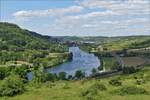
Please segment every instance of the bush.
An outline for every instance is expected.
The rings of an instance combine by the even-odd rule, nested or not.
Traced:
[[[107,90],[106,86],[104,84],[97,83],[93,84],[90,88],[95,89],[102,91],[103,91]]]
[[[58,79],[65,80],[66,80],[66,72],[60,72],[58,77],[60,78]]]
[[[73,76],[72,75],[68,75],[68,80],[72,80],[73,78]]]
[[[141,79],[136,79],[136,84],[140,85],[145,83],[145,80]]]
[[[72,87],[69,87],[69,86],[66,82],[63,87],[63,89],[68,89]]]
[[[0,80],[2,80],[6,77],[8,72],[7,73],[6,67],[1,67],[0,70]]]
[[[144,89],[139,87],[133,86],[125,86],[127,87],[123,87],[119,90],[119,94],[122,95],[127,95],[130,94],[128,95],[141,94],[147,94],[148,92]]]
[[[17,66],[13,69],[13,73],[20,76],[22,78],[27,79],[27,76],[26,76],[28,72],[28,66],[23,64],[22,66]]]
[[[92,85],[86,90],[81,92],[81,96],[86,96],[89,95],[87,96],[95,95],[99,92],[102,91],[106,91],[107,89],[105,85],[104,84],[96,83]]]
[[[45,72],[37,70],[38,71],[33,71],[33,77],[32,82],[34,83],[38,83],[36,84],[42,83],[47,81],[48,76]]]
[[[117,71],[122,70],[122,67],[120,63],[116,61],[117,62],[114,62],[111,69],[114,70],[119,70]]]
[[[15,75],[11,75],[13,76],[10,76],[4,79],[0,85],[0,96],[13,96],[17,94],[21,93],[25,91],[24,85],[20,77]]]
[[[47,74],[47,79],[45,80],[55,82],[53,81],[57,80],[57,78],[56,74],[48,73]]]
[[[113,79],[109,81],[109,85],[110,84],[114,86],[121,86],[122,84],[122,82],[117,79]]]
[[[75,76],[77,79],[81,79],[85,77],[85,73],[80,70],[78,70],[75,72]]]
[[[95,67],[94,69],[93,67],[92,72],[93,75],[97,73],[97,71]]]
[[[128,74],[135,73],[136,72],[136,68],[134,67],[125,67],[124,66],[123,71],[124,74]]]

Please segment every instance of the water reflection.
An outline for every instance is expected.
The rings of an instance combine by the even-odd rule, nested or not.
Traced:
[[[56,66],[55,67],[46,69],[47,72],[59,74],[57,73],[62,72],[66,72],[68,76],[69,75],[74,75],[75,71],[80,70],[84,71],[86,75],[87,76],[91,74],[91,70],[94,68],[96,68],[100,66],[100,62],[98,58],[93,54],[90,54],[85,52],[81,50],[77,47],[70,47],[69,50],[69,52],[72,52],[73,56],[73,58],[71,62],[67,62],[63,64]]]

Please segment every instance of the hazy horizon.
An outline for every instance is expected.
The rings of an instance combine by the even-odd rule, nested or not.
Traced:
[[[148,0],[107,0],[109,1],[103,0],[61,0],[56,1],[52,0],[37,0],[39,1],[33,0],[29,1],[7,0],[1,0],[0,2],[1,4],[0,9],[1,7],[0,14],[1,14],[0,19],[1,22],[6,22],[13,23],[18,25],[22,28],[39,33],[43,35],[54,36],[75,36],[79,37],[94,36],[115,37],[120,36],[133,36],[150,35],[150,1]]]

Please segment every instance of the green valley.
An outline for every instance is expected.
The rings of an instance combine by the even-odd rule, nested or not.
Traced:
[[[25,100],[29,99],[36,100],[96,100],[110,100],[110,98],[113,100],[149,100],[150,88],[149,86],[150,82],[150,36],[139,36],[105,37],[87,37],[65,36],[53,36],[55,37],[45,36],[41,35],[35,32],[20,28],[19,26],[11,23],[1,22],[0,25],[0,100]],[[80,70],[81,66],[76,66],[79,70],[76,70],[74,76],[67,74],[67,69],[58,73],[52,73],[46,70],[47,69],[56,67],[56,72],[61,66],[65,68],[69,66],[69,72],[74,64],[78,65],[82,65],[82,63],[88,64],[91,63],[86,61],[91,61],[92,57],[99,58],[97,65],[101,64],[97,68],[93,67],[90,74],[86,76],[85,70]],[[70,50],[71,47],[75,47],[75,56]],[[73,60],[76,55],[78,59]],[[28,76],[29,73],[32,76]]]

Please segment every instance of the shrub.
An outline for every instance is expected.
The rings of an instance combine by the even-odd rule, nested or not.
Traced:
[[[85,77],[85,73],[80,70],[77,70],[75,73],[75,77],[78,79],[80,79],[84,77]]]
[[[56,75],[51,73],[47,73],[47,79],[45,80],[54,82],[57,78],[57,76]]]
[[[6,67],[1,67],[0,70],[0,80],[3,80],[6,76],[8,72],[7,73]]]
[[[89,93],[89,91],[87,90],[83,91],[82,90],[80,94],[82,95],[80,96],[87,96]]]
[[[106,86],[104,84],[96,83],[94,84],[89,88],[94,89],[96,89],[102,91],[103,91],[107,90]]]
[[[33,77],[32,81],[33,83],[37,83],[38,84],[39,83],[46,82],[48,77],[49,76],[45,73],[41,71],[37,70],[38,71],[33,71]]]
[[[28,70],[28,66],[23,64],[22,66],[15,66],[14,70],[13,68],[13,73],[20,76],[22,78],[27,79],[26,75],[27,75]]]
[[[45,85],[46,87],[51,88],[55,86],[56,86],[56,84],[52,82],[48,81],[45,83]]]
[[[136,72],[136,68],[134,67],[125,67],[124,66],[123,71],[124,74],[128,74],[135,73]]]
[[[92,74],[96,74],[97,72],[96,68],[93,68],[92,70]]]
[[[60,72],[58,77],[60,78],[58,79],[65,80],[66,80],[66,72]]]
[[[122,70],[122,67],[120,63],[116,61],[117,62],[114,62],[111,69],[114,70],[119,70],[117,71]]]
[[[130,94],[128,95],[141,94],[147,94],[148,92],[143,88],[142,88],[135,86],[125,86],[127,87],[122,87],[119,91],[120,96],[121,95],[125,95]]]
[[[68,75],[68,80],[72,80],[73,78],[73,76],[72,75]]]
[[[136,79],[136,84],[140,85],[145,83],[145,80],[141,79]]]
[[[21,93],[25,91],[24,85],[20,77],[15,75],[11,75],[13,76],[10,76],[4,79],[1,84],[0,87],[0,96],[13,96],[17,94]]]
[[[122,84],[122,82],[117,79],[113,79],[109,81],[109,85],[110,84],[114,86],[121,86]]]
[[[81,96],[86,96],[89,95],[87,96],[95,95],[99,92],[102,91],[106,91],[107,90],[106,86],[100,83],[96,83],[92,85],[86,90],[81,92]]]
[[[69,89],[70,88],[68,84],[66,82],[63,87],[63,89]]]

